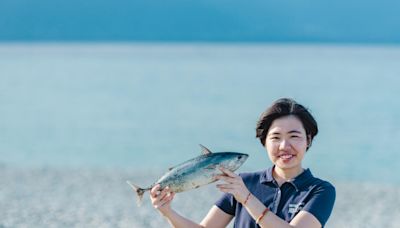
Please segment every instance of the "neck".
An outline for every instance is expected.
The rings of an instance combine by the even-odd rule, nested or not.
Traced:
[[[300,166],[294,168],[288,169],[282,169],[276,166],[274,166],[273,172],[273,176],[277,182],[278,182],[279,186],[285,182],[289,181],[293,179],[297,176],[303,172],[303,168]]]

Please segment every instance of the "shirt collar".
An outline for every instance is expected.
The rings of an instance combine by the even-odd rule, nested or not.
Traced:
[[[306,169],[299,175],[289,182],[290,183],[294,186],[297,191],[307,184],[307,183],[313,176],[310,170],[308,169]],[[260,178],[260,183],[262,184],[271,183],[277,184],[272,174],[274,166],[272,166],[263,172],[263,176],[262,174]]]
[[[271,183],[275,183],[275,181],[272,175],[273,167],[275,166],[271,167],[264,171],[260,178],[260,183],[262,184]]]

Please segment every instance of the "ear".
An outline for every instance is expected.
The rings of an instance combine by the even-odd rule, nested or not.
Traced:
[[[307,146],[306,151],[311,147],[312,141],[311,135],[309,135],[311,134],[307,135]]]

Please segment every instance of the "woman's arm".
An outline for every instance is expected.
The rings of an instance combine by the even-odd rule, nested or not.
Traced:
[[[305,211],[301,211],[294,217],[290,223],[288,223],[270,211],[267,211],[263,217],[261,217],[265,209],[266,209],[265,205],[260,202],[257,198],[250,194],[250,197],[244,206],[251,215],[255,220],[261,218],[258,225],[263,228],[320,228],[321,226],[320,222],[315,218],[315,216],[310,213]]]
[[[201,224],[202,227],[209,228],[219,228],[226,227],[232,219],[234,216],[231,215],[226,213],[222,210],[216,206],[214,205],[210,210],[207,215],[200,224]]]
[[[150,192],[150,196],[153,206],[160,211],[160,212],[168,221],[172,227],[179,228],[207,228],[211,227],[213,228],[226,227],[229,223],[233,217],[233,216],[226,213],[214,205],[210,210],[207,215],[200,224],[198,224],[182,216],[172,209],[170,205],[174,197],[175,193],[171,192],[168,187],[160,191],[160,185],[155,185]]]
[[[217,179],[225,181],[226,183],[217,185],[221,191],[232,194],[238,202],[242,204],[253,218],[254,220],[258,221],[259,226],[265,228],[320,228],[321,224],[320,223],[315,216],[308,212],[304,211],[300,211],[294,218],[290,223],[288,223],[270,211],[266,211],[266,206],[255,197],[251,194],[245,185],[241,177],[230,171],[225,169],[221,168],[221,171],[226,175],[219,175]],[[265,216],[262,216],[264,212]]]

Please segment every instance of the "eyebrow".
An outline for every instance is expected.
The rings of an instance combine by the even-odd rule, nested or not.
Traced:
[[[297,133],[301,134],[301,132],[297,130],[292,130],[288,132],[289,134],[292,133]]]
[[[301,132],[297,130],[292,130],[288,132],[288,134],[295,133],[301,134]],[[278,135],[282,134],[278,132],[274,132],[270,134],[267,135]]]

